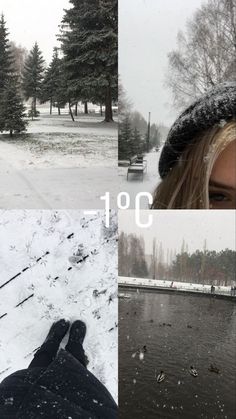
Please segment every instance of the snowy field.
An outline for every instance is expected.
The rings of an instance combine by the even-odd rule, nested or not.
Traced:
[[[188,282],[182,282],[163,280],[156,280],[140,278],[127,277],[123,277],[119,276],[119,285],[136,285],[142,287],[163,288],[189,292],[196,292],[211,294],[211,285],[205,284],[196,284]],[[215,286],[215,290],[214,293],[229,296],[231,295],[231,286]]]
[[[147,171],[144,175],[143,181],[140,175],[133,174],[129,174],[129,179],[127,182],[127,167],[118,167],[119,183],[119,188],[120,192],[126,192],[129,194],[131,202],[130,209],[135,208],[135,199],[136,195],[140,192],[146,192],[153,193],[157,185],[160,181],[158,170],[158,164],[161,151],[156,152],[156,151],[148,153],[144,156],[147,161]],[[149,207],[147,199],[143,198],[141,201],[141,209],[148,209]]]
[[[63,318],[70,320],[81,319],[88,325],[84,348],[89,360],[88,369],[108,387],[108,388],[117,401],[117,353],[118,349],[117,330],[117,219],[115,211],[111,212],[109,229],[104,226],[104,212],[100,211],[96,216],[84,216],[83,211],[8,211],[0,210],[0,321],[1,325],[0,346],[0,381],[13,372],[27,367],[33,356],[34,351],[41,345],[54,321]]]
[[[0,208],[53,208],[60,209],[69,208],[73,209],[82,208],[103,208],[104,206],[100,199],[106,191],[112,191],[111,200],[113,205],[117,192],[114,187],[117,183],[117,122],[109,123],[102,122],[104,118],[97,115],[79,115],[74,123],[68,114],[50,116],[42,112],[38,120],[30,121],[26,134],[16,135],[11,139],[8,135],[0,135]]]

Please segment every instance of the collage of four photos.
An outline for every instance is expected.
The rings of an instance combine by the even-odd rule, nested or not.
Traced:
[[[236,415],[236,99],[236,0],[60,0],[56,2],[0,0],[0,335],[0,419],[175,419],[234,419]]]

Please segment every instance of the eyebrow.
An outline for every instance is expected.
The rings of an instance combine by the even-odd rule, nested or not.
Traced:
[[[235,191],[235,188],[219,182],[212,180],[210,180],[209,183],[209,187],[213,187],[225,189],[226,190]]]

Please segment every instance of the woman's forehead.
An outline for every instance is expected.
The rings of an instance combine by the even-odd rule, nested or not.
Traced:
[[[222,184],[226,187],[236,189],[236,139],[230,142],[220,154],[216,160],[212,170],[211,177],[211,182]]]

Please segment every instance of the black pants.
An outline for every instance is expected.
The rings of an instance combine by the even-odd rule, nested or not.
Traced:
[[[56,357],[60,344],[60,342],[55,341],[51,340],[47,340],[49,341],[44,342],[42,346],[36,352],[33,359],[30,364],[28,368],[34,368],[36,367],[47,368],[50,364]],[[65,348],[68,352],[72,354],[85,368],[87,364],[87,360],[84,351],[83,347],[80,343],[74,344],[70,344],[68,343]]]

